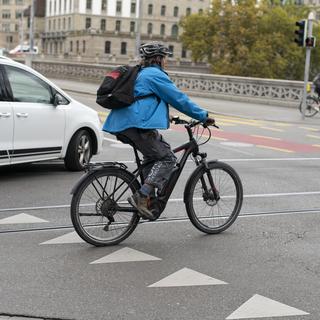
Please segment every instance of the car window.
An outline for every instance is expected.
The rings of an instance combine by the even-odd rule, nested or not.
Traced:
[[[15,67],[9,66],[5,66],[5,68],[7,75],[11,88],[14,101],[19,102],[28,102],[39,103],[52,104],[52,94],[50,86],[36,76],[24,70]]]
[[[0,101],[5,101],[7,100],[6,93],[5,84],[2,73],[1,66],[0,68]]]

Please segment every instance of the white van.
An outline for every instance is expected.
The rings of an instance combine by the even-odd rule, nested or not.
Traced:
[[[18,45],[13,49],[9,51],[9,54],[14,55],[28,53],[30,52],[30,46],[28,45]],[[37,46],[34,46],[33,49],[33,54],[38,54],[39,52],[39,50]]]

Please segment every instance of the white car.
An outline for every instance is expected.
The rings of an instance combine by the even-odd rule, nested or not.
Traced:
[[[12,55],[16,55],[20,54],[29,53],[30,51],[30,46],[28,45],[22,45],[24,46],[18,45],[13,49],[9,51],[9,54]],[[39,50],[37,46],[34,46],[33,49],[33,54],[38,54],[39,52]]]
[[[58,87],[36,71],[24,65],[7,58],[0,56],[0,166],[9,165],[53,159],[64,159],[66,168],[73,171],[82,170],[93,154],[97,154],[101,150],[103,136],[101,125],[97,112],[73,99]]]

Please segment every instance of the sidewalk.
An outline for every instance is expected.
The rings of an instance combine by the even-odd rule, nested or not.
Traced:
[[[260,104],[214,99],[206,98],[202,97],[190,96],[192,100],[210,112],[218,114],[257,120],[286,122],[301,125],[310,125],[320,127],[320,112],[314,116],[315,117],[302,119],[301,113],[299,112],[298,108],[290,107],[284,107]],[[97,88],[100,86],[96,83],[88,83],[74,80],[56,79],[50,79],[56,84],[65,91],[72,93],[72,92],[96,95]]]

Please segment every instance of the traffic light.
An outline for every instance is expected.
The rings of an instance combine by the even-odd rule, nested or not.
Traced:
[[[296,26],[298,26],[298,30],[295,31],[295,36],[296,34],[295,41],[299,47],[303,47],[306,45],[305,41],[307,37],[307,21],[305,20],[301,20],[296,22]]]
[[[315,47],[316,45],[316,38],[313,36],[309,37],[307,37],[305,43],[307,48],[308,47]]]

